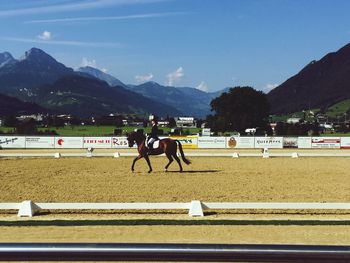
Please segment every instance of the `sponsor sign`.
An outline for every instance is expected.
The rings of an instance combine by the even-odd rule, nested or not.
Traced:
[[[283,140],[283,148],[298,148],[298,137],[284,137]]]
[[[55,137],[55,148],[83,148],[83,138],[81,137]]]
[[[125,137],[112,137],[112,148],[129,148],[127,138]],[[137,147],[135,142],[134,147],[134,148]]]
[[[255,137],[255,148],[283,148],[283,137]]]
[[[26,148],[54,148],[55,144],[55,137],[37,137],[31,136],[25,138],[26,144]]]
[[[198,137],[198,148],[226,148],[226,138],[224,137]]]
[[[229,148],[254,148],[255,141],[254,137],[243,137],[238,136],[234,137],[226,137],[226,147]]]
[[[25,148],[25,137],[15,136],[0,136],[0,149],[3,148]]]
[[[179,140],[184,148],[198,148],[198,137],[196,136],[177,136],[175,137],[171,136],[170,138],[174,140]]]
[[[311,147],[314,148],[340,148],[340,137],[312,137],[311,142]]]
[[[302,148],[309,149],[311,148],[311,137],[298,137],[298,148]]]
[[[341,137],[341,146],[339,147],[346,149],[350,149],[350,137]]]
[[[112,148],[112,138],[110,137],[84,137],[83,140],[83,148],[90,148],[88,147],[97,148]]]

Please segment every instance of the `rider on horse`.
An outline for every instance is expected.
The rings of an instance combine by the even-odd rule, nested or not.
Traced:
[[[152,125],[151,134],[150,133],[149,137],[147,145],[148,144],[149,151],[151,151],[153,148],[153,143],[157,140],[159,140],[158,135],[158,129],[157,122],[156,118],[153,118],[151,121]]]

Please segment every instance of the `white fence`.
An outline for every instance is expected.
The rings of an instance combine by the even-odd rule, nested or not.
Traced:
[[[0,210],[18,210],[18,216],[27,216],[31,217],[42,210],[188,210],[189,216],[204,216],[204,210],[211,209],[216,210],[220,209],[229,210],[350,210],[350,203],[262,203],[253,203],[215,202],[203,202],[196,200],[186,203],[33,203],[31,200],[20,203],[0,203]]]
[[[293,158],[306,157],[350,157],[350,152],[286,152],[269,152],[266,148],[262,153],[236,152],[227,152],[217,153],[207,152],[195,153],[187,152],[186,155],[188,157],[229,157],[233,158],[246,157],[260,157],[264,158],[275,157],[289,157]],[[35,158],[42,157],[47,158],[76,157],[112,157],[116,158],[123,157],[134,157],[138,156],[138,152],[125,152],[103,153],[93,153],[88,151],[85,153],[62,153],[58,152],[54,153],[1,153],[0,151],[0,158],[5,158],[18,157],[22,158],[29,157]],[[166,156],[164,154],[155,156],[156,157]]]
[[[286,148],[321,149],[340,149],[338,148],[350,149],[350,137],[238,137],[210,137],[188,136],[178,136],[169,138],[178,139],[182,144],[184,148],[210,148],[225,149],[225,148],[234,149],[275,148],[277,149]],[[48,136],[44,137],[26,136],[0,136],[0,148],[8,148],[33,149],[37,148],[46,149],[79,149],[92,147],[93,148],[116,149],[128,148],[128,143],[126,137],[70,137]]]

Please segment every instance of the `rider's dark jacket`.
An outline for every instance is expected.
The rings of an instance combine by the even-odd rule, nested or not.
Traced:
[[[158,135],[158,129],[157,125],[153,125],[151,131],[150,136],[149,134],[149,138],[153,138],[157,140],[159,140]]]

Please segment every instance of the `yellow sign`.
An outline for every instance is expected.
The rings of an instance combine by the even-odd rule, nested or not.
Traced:
[[[196,136],[171,136],[170,138],[174,140],[176,140],[180,141],[183,147],[183,148],[188,149],[193,149],[198,148],[198,137]]]

